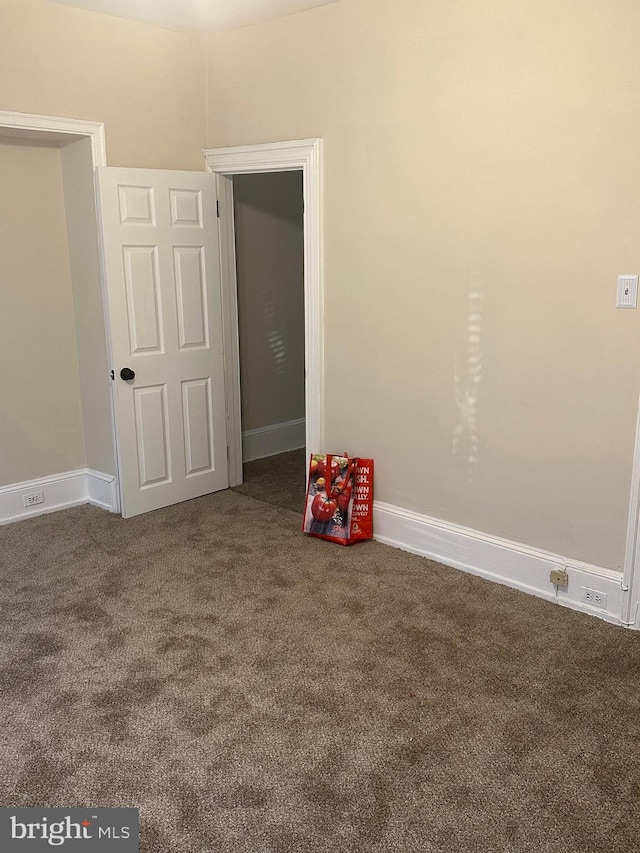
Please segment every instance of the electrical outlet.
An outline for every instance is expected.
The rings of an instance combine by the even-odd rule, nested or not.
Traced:
[[[23,495],[23,505],[26,507],[30,507],[44,502],[44,494],[42,490],[41,491],[33,493]]]
[[[581,600],[590,605],[597,608],[606,609],[607,605],[607,595],[606,593],[585,587],[581,587]]]
[[[568,586],[568,573],[561,569],[555,569],[550,571],[550,582],[559,586]]]
[[[617,280],[616,307],[621,308],[635,309],[637,305],[639,275],[618,275]]]

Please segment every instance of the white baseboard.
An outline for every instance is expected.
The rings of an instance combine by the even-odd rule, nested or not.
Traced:
[[[116,477],[87,469],[80,469],[0,487],[0,525],[5,524],[87,503],[115,512],[119,512],[119,503]],[[43,502],[29,507],[24,506],[23,496],[42,492]]]
[[[87,494],[89,503],[100,508],[116,513],[120,511],[120,506],[118,484],[116,477],[112,475],[107,475],[91,469],[87,469]]]
[[[306,442],[305,418],[271,425],[261,428],[243,431],[242,436],[243,462],[246,462],[304,447]]]
[[[376,501],[374,505],[375,540],[487,579],[601,618],[616,624],[621,624],[625,594],[622,573],[578,561],[475,530]],[[114,512],[119,512],[119,498],[116,478],[90,469],[78,470],[0,487],[0,525],[86,503]],[[596,590],[607,595],[607,608],[594,607],[582,601],[582,587]],[[550,570],[560,568],[566,570],[569,578],[568,586],[558,588],[549,581]],[[301,425],[304,438],[304,419],[250,432],[279,435],[279,427]],[[44,502],[30,507],[24,507],[23,496],[42,491]],[[304,446],[304,439],[299,445],[280,447],[277,437],[271,445],[261,446],[278,447],[264,456]]]
[[[393,506],[382,502],[374,502],[374,538],[381,542],[487,579],[601,618],[616,624],[621,624],[625,592],[623,588],[623,573],[588,564]],[[582,600],[582,586],[607,594],[606,609],[593,607]],[[551,569],[564,569],[568,574],[569,581],[567,587],[557,587],[549,581]]]

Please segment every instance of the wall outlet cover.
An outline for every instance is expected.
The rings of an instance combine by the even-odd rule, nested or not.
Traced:
[[[23,495],[23,506],[28,507],[44,503],[44,496],[43,489],[39,491]]]
[[[582,586],[581,589],[581,600],[593,607],[601,609],[606,609],[607,605],[607,594],[601,591]]]

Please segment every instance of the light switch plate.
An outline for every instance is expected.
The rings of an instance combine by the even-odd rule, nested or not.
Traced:
[[[637,308],[638,283],[639,275],[618,275],[617,281],[616,308]]]

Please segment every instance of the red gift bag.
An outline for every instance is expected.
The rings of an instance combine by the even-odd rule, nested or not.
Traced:
[[[311,454],[310,461],[307,494],[302,528],[304,533],[344,545],[349,545],[355,542],[372,539],[373,535],[373,460],[346,456]]]

